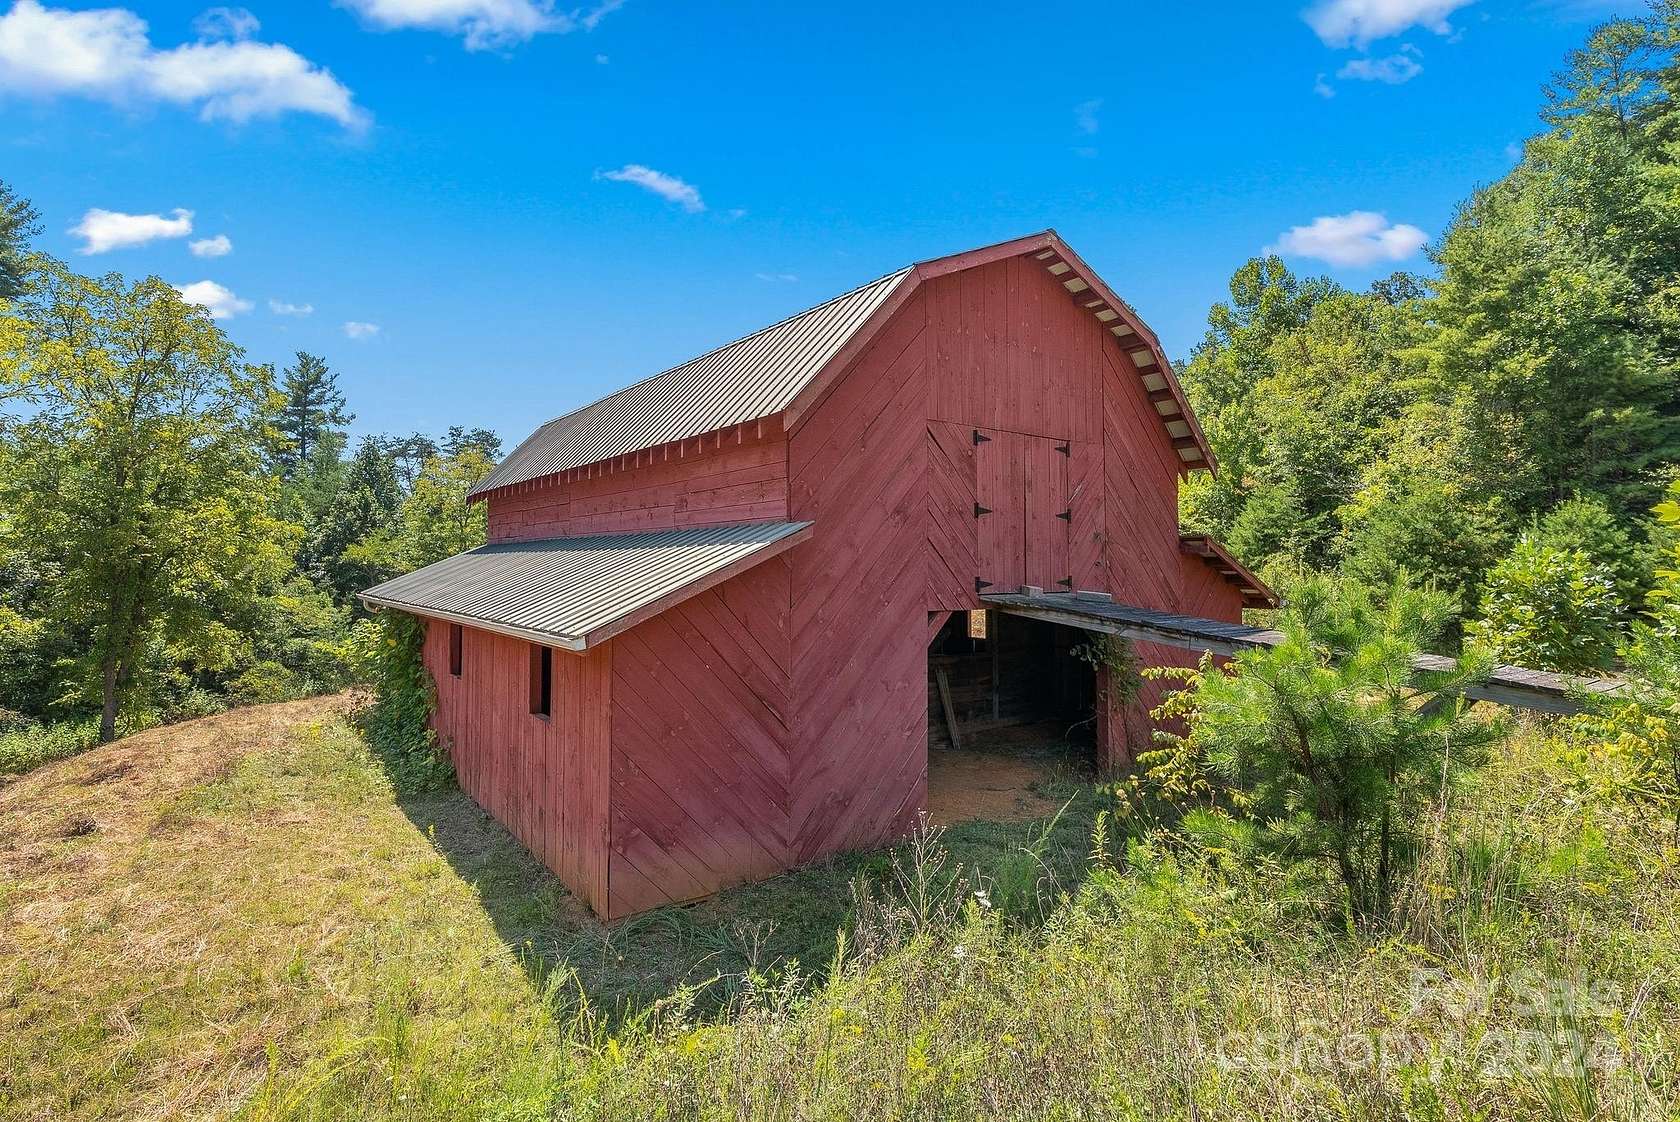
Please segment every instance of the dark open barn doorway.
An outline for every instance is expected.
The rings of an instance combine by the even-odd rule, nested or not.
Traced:
[[[1094,670],[1075,653],[1090,637],[1077,629],[992,611],[951,612],[934,634],[928,649],[928,802],[930,817],[940,825],[972,820],[1019,821],[1053,814],[1059,805],[1042,791],[1047,783],[1071,777],[1088,778],[1095,773]]]

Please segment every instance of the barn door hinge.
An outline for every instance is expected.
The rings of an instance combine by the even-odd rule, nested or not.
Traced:
[[[985,435],[976,428],[973,432],[973,444],[978,445],[985,442],[989,442],[992,438]]]
[[[1073,584],[1073,580],[1071,576],[1058,580],[1056,584],[1066,587],[1071,590]]]
[[[1058,518],[1065,521],[1071,522],[1072,511],[1070,507],[1069,509],[1059,513],[1055,516]]]
[[[976,502],[974,505],[974,516],[978,518],[986,514],[992,513],[992,508],[987,508]]]
[[[975,589],[976,593],[982,592],[984,588],[991,587],[993,582],[986,581],[977,577],[975,579]]]
[[[1056,446],[1055,450],[1066,456],[1071,457],[1071,444],[1063,444]]]

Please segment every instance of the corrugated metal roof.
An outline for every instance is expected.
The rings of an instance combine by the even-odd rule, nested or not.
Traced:
[[[547,644],[580,651],[705,588],[765,560],[805,538],[810,522],[713,526],[488,545],[454,556],[360,593],[365,602],[449,620]]]
[[[911,272],[909,266],[542,425],[471,491],[472,495],[775,414],[785,408]]]

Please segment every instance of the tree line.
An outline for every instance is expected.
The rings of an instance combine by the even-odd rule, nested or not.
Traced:
[[[500,439],[491,431],[453,427],[443,437],[367,435],[350,448],[351,411],[323,357],[302,352],[283,370],[251,362],[206,313],[157,277],[85,276],[28,247],[40,226],[34,207],[11,188],[0,184],[0,733],[6,726],[75,723],[97,742],[159,720],[208,713],[227,704],[276,700],[339,687],[351,678],[360,608],[354,593],[380,580],[482,543],[485,513],[464,498],[500,455]]]
[[[1332,573],[1371,587],[1432,586],[1449,598],[1457,617],[1445,640],[1476,642],[1505,661],[1574,671],[1609,666],[1631,623],[1642,616],[1668,536],[1648,516],[1680,468],[1680,3],[1661,0],[1648,16],[1598,26],[1545,87],[1540,132],[1526,141],[1516,167],[1466,200],[1431,253],[1430,275],[1395,274],[1362,291],[1294,273],[1276,256],[1250,260],[1230,280],[1230,298],[1211,309],[1208,332],[1179,373],[1224,470],[1191,480],[1182,497],[1183,520],[1193,529],[1214,534],[1285,590],[1308,574]]]

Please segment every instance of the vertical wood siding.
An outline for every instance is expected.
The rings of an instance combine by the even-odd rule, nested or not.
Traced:
[[[611,854],[609,919],[631,914],[665,903],[696,898],[741,882],[773,875],[789,867],[788,810],[791,696],[788,623],[791,566],[780,556],[699,595],[614,638],[611,737]]]
[[[660,451],[651,463],[567,479],[551,477],[488,496],[489,541],[524,541],[600,533],[787,519],[786,441],[778,436],[714,444],[700,440]]]
[[[461,677],[452,676],[449,663],[449,623],[428,621],[423,658],[437,688],[436,732],[451,754],[462,788],[577,894],[603,914],[608,907],[607,862],[608,735],[612,653],[610,644],[581,655],[556,650],[553,656],[552,715],[546,721],[529,713],[530,644],[473,628],[463,628]]]

